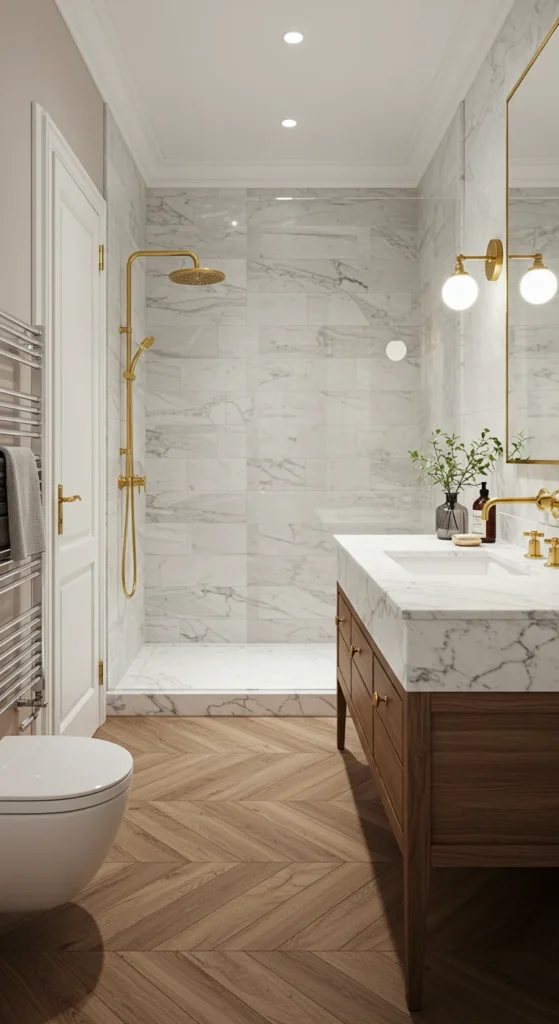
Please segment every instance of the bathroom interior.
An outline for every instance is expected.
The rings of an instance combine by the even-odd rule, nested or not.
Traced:
[[[330,1024],[551,1024],[559,1021],[559,563],[559,370],[552,365],[559,324],[559,0],[351,0],[343,7],[320,0],[213,0],[8,0],[0,5],[0,227],[0,1022],[10,1024],[76,1021],[86,1024]]]

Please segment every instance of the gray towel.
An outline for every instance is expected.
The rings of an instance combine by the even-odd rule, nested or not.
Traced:
[[[45,550],[44,524],[39,479],[35,456],[28,447],[0,446],[0,450],[5,460],[9,538],[12,560],[17,561]]]

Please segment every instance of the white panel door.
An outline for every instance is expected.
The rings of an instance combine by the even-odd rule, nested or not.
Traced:
[[[61,484],[64,497],[80,497],[61,506],[63,521],[61,532],[57,514],[52,516],[52,648],[54,732],[90,736],[104,719],[103,695],[99,683],[102,558],[101,447],[103,443],[101,376],[104,343],[103,300],[104,277],[99,273],[99,246],[104,242],[104,207],[93,201],[61,156],[53,152],[51,170],[51,231],[50,322],[52,462],[53,501],[58,511],[58,488]]]

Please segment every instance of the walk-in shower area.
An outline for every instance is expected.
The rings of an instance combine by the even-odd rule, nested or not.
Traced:
[[[135,387],[135,475],[146,478],[146,495],[136,493],[138,584],[133,599],[114,593],[109,614],[111,713],[332,714],[335,695],[335,533],[420,531],[422,495],[407,450],[416,446],[421,389],[418,261],[418,199],[413,190],[155,189],[140,196],[133,220],[138,226],[135,249],[195,251],[203,266],[220,268],[226,279],[206,287],[179,287],[168,275],[190,261],[164,256],[145,260],[145,308],[138,311],[138,345],[145,335],[156,339],[137,365]],[[116,494],[109,560],[122,543],[126,496]],[[125,441],[124,381],[112,381],[120,413],[120,445]],[[114,269],[120,293],[121,324],[124,299],[123,266]],[[123,340],[112,338],[114,353],[120,345],[120,378],[124,369]]]

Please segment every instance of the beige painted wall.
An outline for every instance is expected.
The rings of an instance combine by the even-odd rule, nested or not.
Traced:
[[[0,308],[24,319],[31,317],[31,105],[35,100],[48,112],[99,189],[103,192],[103,101],[53,0],[0,0],[0,218]]]

